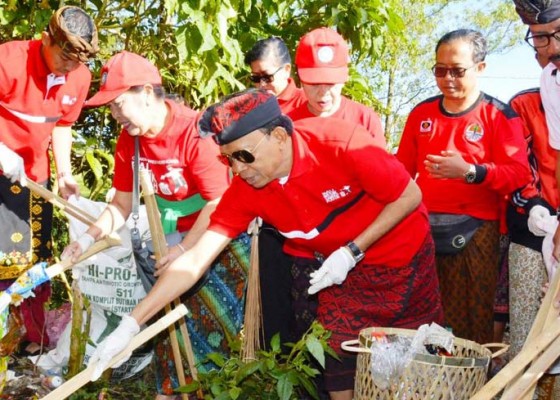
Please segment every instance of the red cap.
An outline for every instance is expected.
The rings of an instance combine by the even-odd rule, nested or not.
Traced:
[[[93,97],[86,101],[85,106],[99,106],[109,103],[132,87],[147,84],[162,85],[162,80],[157,67],[144,57],[131,52],[123,51],[110,58],[102,68],[101,73],[101,83],[99,91]]]
[[[348,79],[349,50],[346,41],[335,31],[329,28],[322,27],[314,30],[308,33],[301,38],[298,46],[296,52],[295,62],[300,80],[304,83],[315,84],[328,84],[345,83]]]

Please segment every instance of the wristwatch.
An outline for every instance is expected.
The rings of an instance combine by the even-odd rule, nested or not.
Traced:
[[[350,251],[356,263],[360,262],[365,256],[365,253],[352,241],[351,241],[346,244],[346,246]]]
[[[467,172],[464,174],[464,178],[467,183],[471,184],[475,182],[476,178],[476,168],[474,164],[469,164],[469,168]]]

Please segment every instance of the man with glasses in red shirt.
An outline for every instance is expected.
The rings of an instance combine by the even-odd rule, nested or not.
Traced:
[[[167,303],[194,284],[218,252],[258,216],[271,223],[286,238],[285,251],[294,257],[296,267],[313,271],[303,290],[319,299],[318,320],[333,333],[329,341],[341,360],[326,356],[325,382],[332,399],[351,400],[353,395],[356,357],[340,350],[341,341],[356,337],[363,326],[389,326],[415,329],[424,324],[443,320],[434,262],[434,252],[426,211],[422,204],[420,190],[399,162],[379,146],[362,126],[337,119],[310,118],[294,123],[281,112],[275,97],[266,92],[253,89],[233,95],[208,108],[199,122],[202,134],[210,134],[220,146],[223,161],[231,166],[234,178],[211,217],[210,225],[194,246],[170,263],[162,259],[155,286],[127,319],[136,327],[145,322]],[[98,348],[90,363],[98,361],[96,369],[102,370],[113,356],[123,349],[132,338],[127,323],[118,327]],[[295,313],[309,311],[293,309]]]
[[[436,261],[442,294],[442,300],[447,324],[453,329],[454,335],[481,343],[491,342],[493,338],[493,312],[499,265],[499,223],[504,197],[529,182],[530,178],[521,120],[508,106],[480,91],[476,80],[485,69],[486,42],[479,32],[462,28],[444,35],[436,45],[436,62],[433,69],[437,85],[442,94],[423,101],[412,110],[406,123],[397,155],[423,191],[423,199],[429,211],[434,237],[439,236],[437,226],[454,227],[454,233],[444,237],[442,241],[436,240]]]
[[[265,345],[268,346],[273,336],[279,332],[281,342],[290,342],[294,339],[291,334],[291,295],[292,281],[291,268],[293,261],[282,249],[285,240],[274,228],[264,221],[261,227],[259,235],[259,262],[261,286],[261,299],[263,312],[262,321]],[[250,67],[251,71],[249,78],[256,88],[265,90],[276,97],[280,108],[284,114],[288,114],[305,102],[305,96],[302,89],[298,88],[291,76],[292,62],[289,50],[283,40],[278,37],[271,37],[257,41],[245,56],[245,63]]]

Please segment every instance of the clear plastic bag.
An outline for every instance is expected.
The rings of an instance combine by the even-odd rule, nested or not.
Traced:
[[[412,352],[409,351],[411,343],[410,338],[402,337],[393,335],[386,337],[380,337],[371,344],[371,363],[370,365],[373,383],[382,390],[385,390],[397,383],[399,379],[410,362],[412,358]]]

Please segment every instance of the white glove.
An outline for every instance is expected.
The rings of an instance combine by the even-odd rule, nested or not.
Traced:
[[[74,260],[76,260],[83,254],[95,243],[95,239],[91,235],[87,233],[83,233],[77,240],[69,244],[63,251],[61,255],[61,259],[64,260],[71,257]]]
[[[335,251],[325,260],[320,268],[310,274],[311,278],[310,283],[311,285],[308,290],[308,293],[312,295],[329,286],[336,284],[340,285],[346,278],[348,273],[356,264],[354,258],[347,247],[342,247]]]
[[[88,363],[88,367],[95,365],[95,369],[90,380],[96,381],[102,374],[105,369],[107,369],[109,362],[118,354],[126,348],[134,336],[140,331],[140,327],[134,318],[128,315],[123,315],[122,319],[118,327],[104,340],[100,343],[90,359]],[[131,354],[129,353],[112,366],[112,368],[116,368],[120,366],[129,359]]]
[[[536,205],[531,208],[529,212],[528,223],[527,222],[529,231],[535,235],[535,236],[544,237],[547,232],[544,228],[545,221],[551,215],[548,209],[540,205]]]
[[[19,155],[2,143],[0,143],[0,167],[2,170],[4,175],[12,182],[19,181],[22,186],[26,186],[26,177],[23,159]]]

